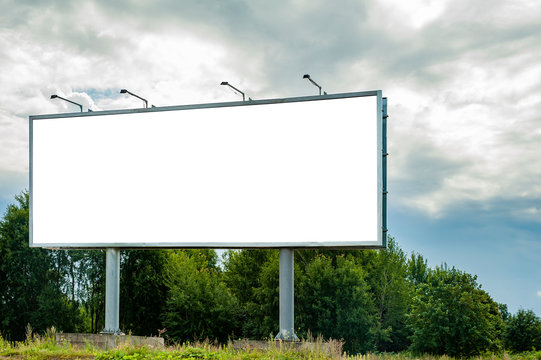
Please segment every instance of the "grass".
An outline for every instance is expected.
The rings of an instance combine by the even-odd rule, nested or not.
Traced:
[[[451,357],[427,355],[417,356],[408,353],[392,354],[372,354],[349,356],[342,352],[342,343],[338,341],[324,341],[317,339],[313,342],[302,342],[294,346],[289,346],[280,342],[270,342],[265,346],[261,346],[262,343],[252,343],[244,344],[241,348],[232,344],[222,346],[206,342],[171,346],[164,349],[152,349],[144,347],[124,346],[111,350],[105,351],[94,348],[89,345],[82,349],[73,348],[69,343],[57,344],[55,330],[51,329],[43,336],[34,335],[27,331],[27,339],[22,342],[11,342],[4,340],[0,335],[0,360],[16,360],[20,359],[43,360],[68,360],[72,359],[91,360],[179,360],[183,359],[196,360],[201,359],[234,360],[265,360],[269,359],[284,360],[324,359],[357,360],[455,360]],[[541,352],[535,352],[516,354],[504,353],[498,354],[490,354],[472,358],[472,360],[541,360]]]
[[[11,342],[7,341],[0,336],[0,359],[26,359],[35,360],[58,359],[89,359],[87,360],[95,359],[100,351],[89,346],[83,349],[78,349],[71,347],[69,343],[57,344],[56,339],[56,332],[54,328],[50,329],[42,336],[32,333],[31,328],[27,327],[27,340],[20,342]]]

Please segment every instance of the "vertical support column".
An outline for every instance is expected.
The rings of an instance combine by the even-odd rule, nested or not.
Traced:
[[[387,246],[387,196],[388,192],[387,187],[387,159],[388,155],[387,150],[387,121],[388,117],[387,108],[387,99],[385,96],[382,100],[382,166],[382,190],[383,194],[382,209],[382,245],[385,249]]]
[[[123,334],[119,327],[119,304],[120,272],[120,250],[116,248],[108,248],[106,251],[106,278],[105,301],[105,326],[102,333],[111,334]]]
[[[279,255],[279,322],[280,330],[274,340],[295,341],[299,341],[299,340],[294,331],[294,250],[292,249],[281,248]]]

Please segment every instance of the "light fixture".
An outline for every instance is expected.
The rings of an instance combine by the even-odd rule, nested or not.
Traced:
[[[309,74],[305,74],[303,77],[303,79],[308,79],[311,83],[317,87],[318,87],[319,91],[319,95],[321,95],[322,90],[321,86],[316,83],[316,82],[312,80]],[[324,90],[324,95],[328,95],[327,94]]]
[[[68,102],[78,106],[80,107],[80,111],[83,112],[83,108],[81,104],[77,103],[62,97],[55,94],[54,94],[50,96],[50,99],[60,98],[61,99]]]
[[[224,81],[219,84],[222,85],[223,85],[231,87],[233,90],[241,94],[244,102],[245,100],[245,93],[236,88],[230,84],[226,81]]]
[[[121,94],[125,94],[126,93],[133,96],[138,98],[142,100],[144,102],[145,108],[148,108],[148,101],[145,99],[125,89],[121,89],[120,92]]]

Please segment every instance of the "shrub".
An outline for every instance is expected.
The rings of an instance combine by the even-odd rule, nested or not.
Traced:
[[[414,298],[409,321],[412,333],[412,350],[419,353],[444,354],[452,356],[473,356],[488,351],[497,351],[500,346],[499,337],[501,332],[502,322],[497,303],[493,301],[487,293],[480,288],[476,281],[476,277],[454,269],[449,270],[438,268],[429,275],[426,283],[420,285]]]
[[[504,342],[506,349],[516,352],[530,351],[532,350],[541,348],[541,319],[531,310],[527,310],[519,309],[516,315],[512,315],[505,324],[504,333]]]

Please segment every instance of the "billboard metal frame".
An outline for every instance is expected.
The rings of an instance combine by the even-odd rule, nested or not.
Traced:
[[[251,248],[324,248],[356,249],[361,248],[374,249],[385,248],[387,240],[387,141],[386,137],[387,99],[382,97],[382,90],[329,94],[325,95],[229,102],[197,104],[146,108],[70,113],[39,115],[29,116],[30,156],[30,177],[29,181],[30,193],[30,247],[36,247],[80,249],[127,248],[125,249],[156,248]],[[235,243],[211,242],[203,244],[186,242],[172,243],[167,242],[137,243],[89,243],[68,245],[64,243],[33,243],[33,125],[34,121],[50,119],[101,116],[124,114],[147,113],[197,109],[203,109],[227,107],[250,106],[299,102],[320,101],[358,97],[373,97],[377,97],[377,107],[378,111],[377,126],[379,135],[377,141],[378,146],[382,151],[377,160],[378,168],[377,220],[380,231],[378,241],[339,242],[339,244],[319,245],[315,246],[305,242],[289,242],[285,245],[281,243],[259,243],[255,246],[242,243]]]

